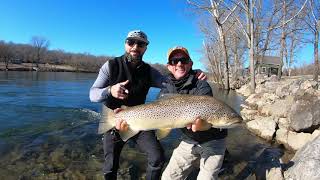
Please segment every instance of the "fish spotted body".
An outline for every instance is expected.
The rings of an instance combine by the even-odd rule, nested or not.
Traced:
[[[105,107],[103,109],[103,115],[100,123],[98,132],[102,133],[106,132],[115,126],[116,119],[122,119],[126,121],[128,125],[128,131],[120,133],[121,138],[125,141],[136,134],[140,131],[160,129],[161,130],[169,130],[175,128],[181,128],[185,127],[196,119],[199,118],[206,121],[216,128],[231,128],[242,122],[242,119],[234,110],[224,103],[210,96],[180,95],[170,97],[161,99],[157,101],[150,103],[126,108],[118,113],[114,114],[113,111]]]

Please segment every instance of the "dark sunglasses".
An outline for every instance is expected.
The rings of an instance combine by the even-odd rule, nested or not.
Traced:
[[[169,60],[169,64],[171,65],[175,65],[179,63],[180,62],[183,64],[187,64],[191,61],[189,60],[191,59],[184,57],[180,58],[172,58]]]
[[[131,47],[135,45],[133,44],[137,44],[138,47],[143,48],[147,46],[147,43],[146,43],[142,41],[129,39],[125,41],[127,42],[126,43]]]

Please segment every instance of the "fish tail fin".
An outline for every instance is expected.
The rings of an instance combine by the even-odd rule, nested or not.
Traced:
[[[101,106],[103,106],[102,109],[102,117],[99,123],[98,134],[102,134],[108,131],[114,127],[115,125],[115,114],[112,110],[108,108],[104,105]]]

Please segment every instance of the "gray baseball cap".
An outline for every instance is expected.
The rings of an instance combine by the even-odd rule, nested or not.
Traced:
[[[130,31],[128,34],[126,39],[133,39],[142,41],[148,44],[149,44],[149,42],[147,36],[143,31],[139,30],[132,30],[134,31]]]

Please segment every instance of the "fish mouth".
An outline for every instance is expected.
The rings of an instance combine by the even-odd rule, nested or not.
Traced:
[[[229,129],[237,127],[241,124],[237,123],[236,124],[224,125],[213,126],[214,128],[223,129]]]
[[[240,125],[242,121],[242,119],[238,117],[234,118],[226,120],[222,120],[215,124],[212,124],[212,127],[216,128],[227,129],[236,127]]]
[[[231,123],[229,124],[215,125],[212,126],[212,127],[220,129],[229,129],[237,127],[241,124],[239,123]]]

